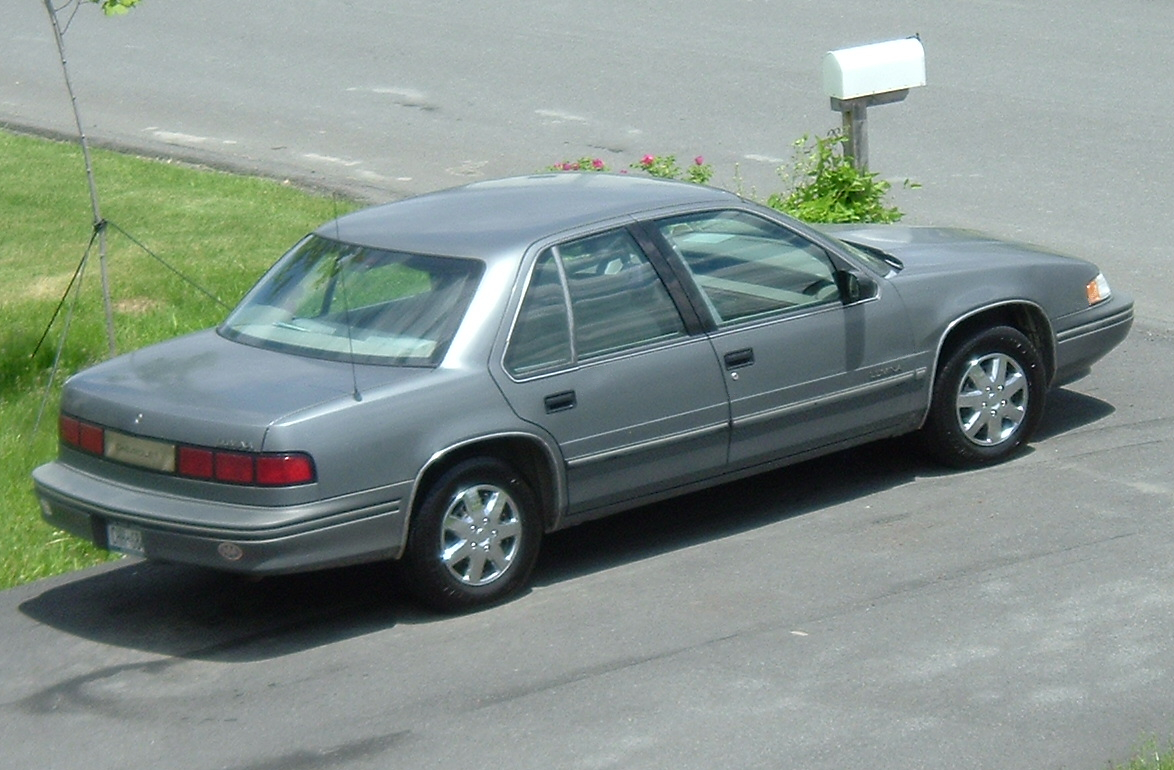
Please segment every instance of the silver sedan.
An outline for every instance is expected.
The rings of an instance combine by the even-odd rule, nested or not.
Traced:
[[[850,225],[819,231],[726,192],[696,185],[609,174],[550,174],[485,182],[368,209],[325,224],[283,256],[219,327],[130,353],[73,376],[63,389],[59,457],[33,473],[45,521],[112,550],[259,576],[375,560],[399,560],[406,585],[427,605],[453,612],[498,601],[526,586],[544,533],[875,439],[916,432],[929,454],[950,466],[971,467],[1003,461],[1030,439],[1051,388],[1075,379],[1124,338],[1133,322],[1132,304],[1089,262],[953,229]]]

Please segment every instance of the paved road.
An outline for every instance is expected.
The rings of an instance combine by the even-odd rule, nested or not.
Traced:
[[[339,186],[379,199],[532,168],[581,153],[628,160],[645,152],[704,153],[728,185],[738,163],[744,189],[767,190],[792,138],[836,125],[818,86],[819,59],[828,48],[920,32],[928,49],[930,86],[872,114],[873,167],[924,186],[897,196],[912,221],[960,224],[1059,246],[1097,259],[1116,284],[1136,292],[1142,319],[1134,335],[1088,379],[1057,393],[1034,451],[1005,466],[974,473],[941,473],[888,442],[553,536],[532,592],[511,604],[463,618],[439,619],[412,611],[379,567],[245,584],[179,567],[128,563],[0,593],[0,768],[381,768],[473,763],[523,768],[904,767],[1103,768],[1146,736],[1174,734],[1171,405],[1164,392],[1174,373],[1171,223],[1161,182],[1174,177],[1170,129],[1156,117],[1174,95],[1167,54],[1174,5],[1146,0],[1050,5],[1009,1],[787,3],[753,0],[642,4],[638,10],[601,0],[533,5],[369,2],[253,4],[148,2],[128,18],[108,21],[84,7],[66,37],[91,136],[142,150]],[[71,120],[42,6],[29,0],[6,10],[0,33],[0,122],[63,132]]]
[[[1005,466],[974,473],[945,473],[908,457],[899,443],[867,448],[559,534],[551,539],[533,591],[510,604],[470,616],[441,619],[416,613],[376,567],[246,584],[184,568],[133,563],[0,593],[0,768],[226,768],[243,769],[479,767],[548,768],[1062,768],[1096,770],[1124,757],[1147,735],[1169,736],[1174,720],[1174,612],[1169,445],[1174,409],[1161,391],[1138,391],[1134,370],[1174,376],[1174,342],[1141,329],[1081,387],[1058,392],[1034,451]]]

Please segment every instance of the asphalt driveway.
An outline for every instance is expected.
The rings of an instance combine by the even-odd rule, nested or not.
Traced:
[[[146,3],[125,19],[107,20],[82,7],[67,36],[88,130],[98,141],[388,198],[487,176],[524,172],[582,153],[635,159],[645,152],[704,153],[729,182],[764,191],[793,138],[837,124],[818,86],[818,61],[826,49],[920,32],[928,53],[930,85],[900,105],[875,109],[871,137],[874,167],[923,187],[895,193],[912,222],[967,226],[1055,246],[1098,261],[1115,284],[1137,295],[1139,320],[1131,337],[1088,378],[1056,393],[1032,451],[1004,466],[968,473],[945,472],[920,460],[904,442],[886,442],[560,533],[550,539],[532,591],[507,605],[464,617],[440,618],[413,610],[381,566],[246,583],[186,568],[129,561],[0,592],[0,768],[389,768],[475,764],[519,768],[1099,768],[1124,759],[1144,738],[1174,735],[1174,529],[1171,380],[1174,376],[1174,271],[1165,181],[1174,177],[1174,141],[1159,108],[1174,97],[1168,52],[1174,5],[1146,0],[1054,6],[1013,0],[808,4],[747,0],[626,6],[614,3],[395,6],[363,0],[334,4]],[[0,123],[66,133],[70,116],[42,5],[29,1],[7,10],[0,32]]]

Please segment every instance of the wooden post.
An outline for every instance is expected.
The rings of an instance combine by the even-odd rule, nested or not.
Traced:
[[[842,113],[842,121],[843,131],[847,139],[845,151],[848,156],[852,158],[854,166],[860,171],[866,172],[868,167],[867,105],[853,104]]]
[[[863,172],[867,172],[869,161],[869,148],[867,130],[867,107],[898,102],[904,100],[909,92],[909,88],[895,91],[857,98],[842,100],[831,96],[831,109],[841,112],[843,131],[847,139],[846,153],[853,159],[854,167]]]

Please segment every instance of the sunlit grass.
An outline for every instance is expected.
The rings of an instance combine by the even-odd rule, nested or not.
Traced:
[[[1156,741],[1149,741],[1139,750],[1128,763],[1123,765],[1111,764],[1111,770],[1174,770],[1174,745],[1169,744],[1161,749]]]

